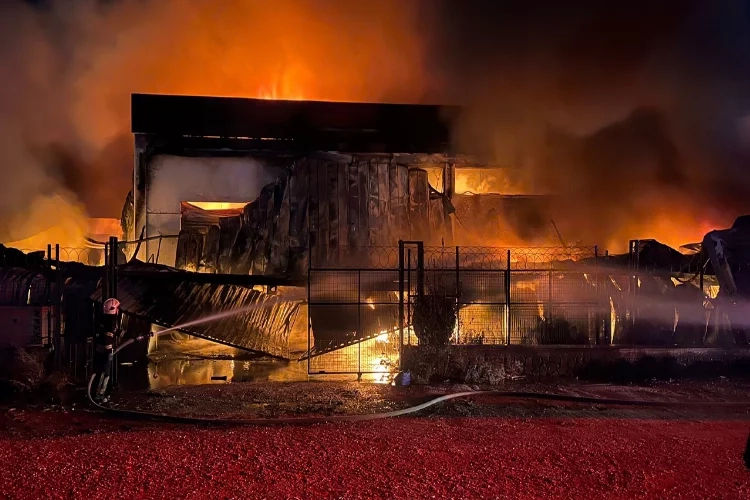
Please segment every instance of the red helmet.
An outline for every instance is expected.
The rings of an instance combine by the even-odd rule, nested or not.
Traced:
[[[113,298],[109,298],[104,302],[103,307],[103,313],[106,315],[115,315],[119,314],[120,308],[120,303],[117,299]]]

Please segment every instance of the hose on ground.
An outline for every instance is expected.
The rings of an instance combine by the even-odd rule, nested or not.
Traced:
[[[88,385],[88,396],[92,406],[111,414],[129,418],[157,420],[175,423],[234,425],[305,425],[335,422],[369,421],[413,414],[430,407],[449,400],[477,396],[490,396],[520,399],[541,400],[615,406],[665,407],[674,406],[726,406],[749,407],[750,402],[718,402],[696,401],[667,402],[639,400],[627,400],[530,392],[485,390],[457,392],[440,396],[418,405],[394,411],[372,414],[269,418],[241,419],[218,419],[167,415],[140,411],[112,408],[101,404],[92,397],[91,390],[95,375],[91,376]]]

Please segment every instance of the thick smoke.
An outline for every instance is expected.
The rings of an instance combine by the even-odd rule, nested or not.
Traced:
[[[628,239],[655,237],[673,245],[699,241],[708,229],[730,225],[735,217],[750,208],[750,180],[746,177],[748,129],[741,117],[750,111],[750,20],[747,2],[698,2],[671,0],[659,2],[634,1],[622,2],[447,2],[441,6],[428,67],[442,76],[443,89],[450,95],[463,96],[468,109],[454,132],[458,148],[493,158],[498,164],[521,168],[527,191],[556,194],[554,216],[565,238],[625,250]]]
[[[726,225],[747,208],[748,184],[741,172],[747,167],[750,129],[747,125],[750,57],[750,25],[745,1],[705,2],[685,0],[609,2],[510,1],[338,1],[330,0],[224,1],[84,0],[0,3],[0,74],[5,84],[0,101],[0,241],[16,241],[67,220],[60,234],[77,235],[85,215],[117,217],[130,186],[132,145],[128,122],[130,93],[139,92],[405,102],[444,102],[468,105],[468,110],[453,132],[457,148],[491,157],[499,164],[521,168],[522,191],[556,193],[555,219],[565,239],[622,248],[629,238],[657,237],[672,245],[700,239],[707,228]],[[511,185],[520,185],[517,172]]]
[[[131,183],[133,146],[129,128],[131,92],[348,100],[416,101],[426,90],[422,70],[422,38],[414,10],[398,1],[358,2],[305,0],[257,1],[229,0],[216,1],[94,0],[88,1],[0,2],[0,76],[3,81],[0,112],[0,242],[16,242],[67,220],[64,226],[41,236],[41,245],[58,242],[74,246],[84,230],[85,215],[118,217]]]

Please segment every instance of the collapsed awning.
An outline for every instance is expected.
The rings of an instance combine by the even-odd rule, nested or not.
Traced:
[[[165,280],[158,276],[148,277],[134,277],[122,276],[118,281],[118,298],[124,313],[148,319],[153,323],[166,328],[174,327],[216,314],[237,309],[249,309],[243,313],[179,329],[192,335],[226,345],[249,351],[287,359],[289,335],[299,309],[299,302],[287,300],[243,286],[212,283],[197,283],[184,280]],[[101,302],[101,289],[90,296],[96,301]]]

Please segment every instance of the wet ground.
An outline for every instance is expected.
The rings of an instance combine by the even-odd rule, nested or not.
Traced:
[[[113,395],[111,403],[114,408],[143,411],[172,415],[212,418],[267,418],[378,413],[409,407],[448,393],[489,389],[477,386],[452,385],[398,387],[371,383],[319,381],[283,383],[256,382],[192,386],[184,385],[144,391],[120,391]],[[492,388],[498,390],[557,394],[561,395],[669,403],[663,406],[653,407],[548,401],[529,398],[482,395],[448,401],[420,412],[420,416],[435,417],[451,416],[480,417],[577,417],[687,419],[750,419],[750,395],[745,381],[720,380],[709,382],[661,383],[644,386],[627,386],[603,384],[551,384],[514,382]]]
[[[121,388],[129,391],[148,390],[159,390],[174,386],[214,385],[235,382],[299,382],[314,379],[340,382],[357,380],[357,375],[329,375],[308,377],[308,364],[306,360],[296,361],[304,354],[306,347],[306,339],[296,339],[292,344],[291,361],[286,361],[268,358],[200,339],[186,337],[179,340],[161,340],[150,354],[148,360],[120,364],[118,378]],[[363,381],[379,383],[389,383],[392,377],[387,373],[361,375]]]
[[[750,406],[725,405],[729,402],[750,401],[750,381],[719,379],[706,381],[658,382],[642,385],[590,384],[575,381],[541,382],[509,381],[500,386],[488,387],[453,385],[397,387],[386,384],[391,378],[387,375],[364,375],[359,383],[355,375],[308,376],[307,363],[260,358],[246,352],[198,339],[184,337],[177,340],[161,341],[149,356],[149,361],[120,366],[118,390],[112,395],[111,404],[115,408],[203,418],[275,418],[285,416],[360,414],[382,412],[408,407],[447,393],[492,389],[614,399],[672,402],[697,401],[720,403],[715,405],[666,406],[657,408],[640,408],[552,402],[483,395],[451,401],[425,411],[422,415],[436,416],[555,417],[576,416],[674,418],[749,418]],[[297,359],[304,351],[304,338],[299,338],[293,356]]]

